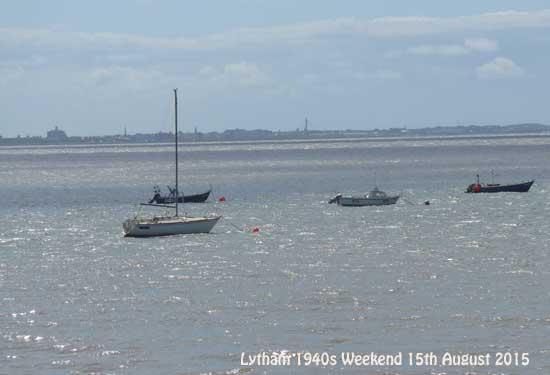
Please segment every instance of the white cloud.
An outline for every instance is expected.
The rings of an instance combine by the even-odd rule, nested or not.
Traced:
[[[422,45],[409,48],[407,52],[414,55],[427,55],[450,56],[457,56],[466,55],[475,52],[494,52],[498,50],[498,43],[493,40],[482,38],[477,39],[466,39],[463,44],[432,45]]]
[[[20,59],[12,58],[4,58],[4,61],[0,62],[0,84],[14,83],[23,78],[31,71],[39,69],[47,64],[47,60],[45,57],[36,55],[29,55],[31,56]]]
[[[484,38],[480,38],[476,39],[465,39],[464,46],[469,49],[474,51],[485,52],[494,52],[498,50],[498,44],[496,41]]]
[[[402,76],[400,72],[389,70],[379,70],[375,72],[373,76],[374,78],[387,81],[388,80],[392,80],[390,81],[402,79],[401,78]]]
[[[201,67],[199,70],[199,74],[205,79],[219,86],[228,87],[233,87],[237,86],[246,87],[257,87],[269,85],[272,82],[267,73],[261,70],[256,64],[243,61],[242,62],[225,64],[222,68],[217,68],[209,65]]]
[[[410,54],[421,55],[429,55],[452,56],[456,56],[468,54],[470,52],[465,46],[461,45],[422,45],[409,48],[408,51]]]
[[[381,81],[396,81],[402,79],[402,74],[397,71],[386,69],[380,69],[375,71],[365,72],[358,72],[352,73],[353,79],[364,81],[370,80]]]
[[[269,81],[267,74],[262,71],[256,64],[245,62],[239,62],[241,63],[226,64],[224,68],[224,75],[245,86],[261,86],[267,84]]]
[[[480,31],[492,31],[527,28],[550,28],[550,9],[538,11],[526,12],[512,11],[480,14],[480,15],[444,18],[430,17],[385,17],[368,20],[361,20],[354,18],[342,18],[268,27],[242,28],[195,38],[178,37],[172,38],[149,37],[129,34],[68,32],[39,29],[26,29],[0,28],[0,47],[31,47],[36,50],[56,48],[75,51],[97,49],[108,51],[158,48],[163,49],[212,50],[251,46],[264,47],[278,43],[295,45],[325,37],[360,35],[383,38],[390,37],[413,37],[425,35],[439,35],[443,33]],[[480,40],[468,42],[470,49],[479,48],[486,50],[495,47]]]
[[[128,87],[134,89],[141,89],[151,87],[163,82],[167,81],[165,75],[160,71],[153,69],[140,69],[116,66],[112,66],[108,67],[95,68],[90,75],[91,84],[98,85],[122,84],[123,87]]]
[[[316,74],[312,73],[305,73],[301,78],[303,82],[310,84],[314,84],[319,82],[320,81],[320,77]]]
[[[523,69],[520,67],[513,61],[509,59],[501,57],[498,57],[493,60],[489,62],[478,67],[476,70],[478,78],[483,79],[498,79],[517,78],[522,76],[525,74]]]
[[[208,65],[200,68],[199,73],[201,76],[210,77],[216,74],[216,69],[213,67],[209,65]]]
[[[22,66],[16,66],[4,65],[0,64],[0,86],[4,85],[17,80],[24,76],[25,71]]]
[[[387,17],[375,19],[371,21],[367,21],[363,25],[367,33],[372,36],[387,37],[409,37],[438,34],[452,32],[477,31],[492,31],[508,29],[527,28],[538,28],[550,26],[550,9],[530,12],[509,11],[479,14],[481,15],[455,17],[449,18],[425,17]]]

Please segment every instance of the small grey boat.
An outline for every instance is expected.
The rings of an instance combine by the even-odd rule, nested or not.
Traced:
[[[399,199],[399,195],[391,196],[388,195],[384,192],[375,187],[372,191],[362,196],[342,196],[342,194],[339,194],[329,200],[329,203],[335,203],[342,206],[372,206],[391,205],[396,203]]]

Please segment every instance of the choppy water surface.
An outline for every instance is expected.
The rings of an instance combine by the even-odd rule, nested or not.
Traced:
[[[532,363],[526,368],[415,367],[367,368],[325,367],[323,373],[438,374],[550,374],[550,270],[548,216],[550,208],[550,138],[261,143],[183,145],[182,151],[184,191],[198,192],[213,184],[215,196],[225,195],[227,202],[185,206],[189,213],[219,212],[226,218],[210,234],[147,239],[123,239],[121,224],[136,209],[136,203],[151,198],[152,186],[172,183],[172,148],[166,145],[57,148],[0,148],[0,374],[188,374],[319,373],[315,368],[270,368],[240,365],[241,352],[279,351],[342,352],[432,352],[495,353],[499,351],[528,352]],[[380,189],[405,195],[395,207],[343,208],[325,203],[337,192],[364,192],[374,186],[375,175]],[[492,167],[501,182],[537,179],[529,194],[466,195],[462,192],[478,172],[489,178]],[[259,235],[249,232],[254,225],[261,228]],[[432,206],[419,204],[430,199]]]

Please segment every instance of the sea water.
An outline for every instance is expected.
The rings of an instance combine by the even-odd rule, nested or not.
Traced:
[[[445,374],[550,374],[550,228],[550,137],[480,138],[217,143],[180,145],[181,185],[184,193],[197,193],[213,187],[213,199],[204,204],[184,205],[187,214],[219,213],[225,216],[210,234],[141,239],[123,238],[121,223],[138,211],[137,203],[151,199],[153,185],[174,185],[173,146],[167,145],[0,147],[0,374],[237,374],[254,373]],[[377,186],[388,193],[403,194],[394,206],[352,208],[326,204],[337,192],[361,194]],[[301,356],[312,354],[337,356],[337,364],[257,366],[243,357],[281,352]],[[464,194],[477,173],[488,183],[493,169],[497,183],[537,180],[529,193]],[[401,366],[345,366],[340,358],[344,354],[403,356]],[[440,365],[444,354],[491,355],[491,366]],[[528,366],[495,366],[496,354],[528,353]],[[409,353],[434,354],[440,363],[418,366],[409,364]],[[163,214],[165,209],[143,209],[145,214]]]

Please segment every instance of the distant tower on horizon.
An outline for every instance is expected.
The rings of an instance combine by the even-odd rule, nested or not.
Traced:
[[[65,132],[65,131],[59,129],[58,126],[55,126],[55,129],[48,131],[47,134],[46,138],[49,140],[57,141],[64,140],[68,138],[66,133]]]
[[[127,137],[127,130],[125,126],[124,129],[124,137]]]
[[[305,119],[304,132],[305,133],[307,134],[308,132],[308,118],[306,117]]]

